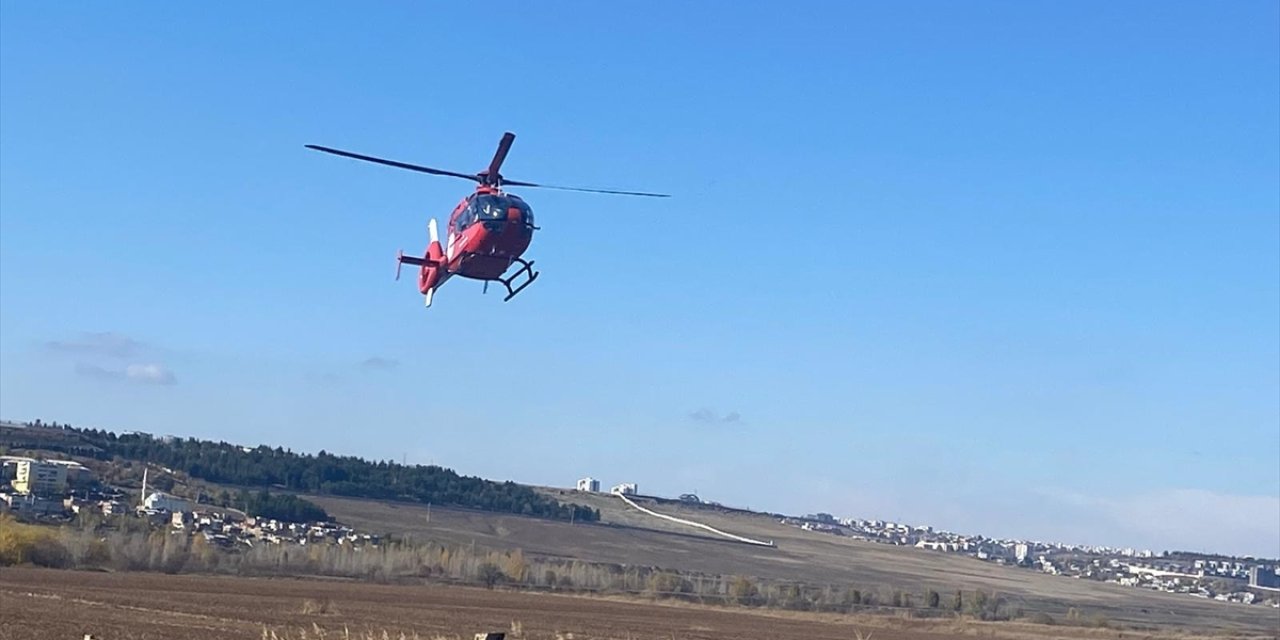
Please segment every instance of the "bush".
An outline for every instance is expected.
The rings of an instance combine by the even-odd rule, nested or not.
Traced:
[[[71,555],[63,544],[52,535],[43,535],[36,538],[29,550],[28,560],[37,566],[56,568],[69,568],[72,563]]]
[[[735,576],[729,584],[729,595],[733,601],[743,605],[753,606],[760,604],[760,597],[758,588],[750,579],[742,576]]]
[[[1027,621],[1035,624],[1052,625],[1057,624],[1054,618],[1048,614],[1043,612],[1036,612],[1026,618]]]
[[[486,562],[478,566],[478,576],[481,581],[488,589],[492,589],[497,584],[506,580],[507,576],[496,564],[490,562]]]
[[[928,608],[935,609],[939,608],[941,596],[937,591],[931,589],[926,592],[926,605]]]
[[[648,590],[655,595],[662,596],[672,596],[692,593],[693,589],[693,585],[689,580],[682,578],[679,574],[662,572],[652,574],[648,581]]]
[[[72,562],[71,554],[58,538],[56,531],[33,525],[22,524],[7,516],[0,519],[0,566],[30,563],[40,566],[59,568],[69,567]]]
[[[333,604],[332,600],[326,599],[319,601],[311,599],[305,599],[302,604],[301,613],[308,615],[325,615],[337,613],[337,609]]]

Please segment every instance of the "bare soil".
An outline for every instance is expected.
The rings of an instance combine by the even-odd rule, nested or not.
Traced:
[[[739,608],[718,608],[442,586],[396,586],[340,581],[64,571],[28,568],[0,569],[0,640],[40,640],[93,638],[138,640],[169,638],[198,638],[205,640],[278,638],[409,638],[470,638],[480,631],[506,631],[510,640],[611,638],[637,640],[717,640],[725,638],[753,638],[785,640],[851,640],[870,633],[877,640],[918,640],[976,636],[1007,639],[1176,637],[1185,640],[1193,636],[1164,636],[1121,631],[1020,624],[895,619],[890,617],[771,613]]]

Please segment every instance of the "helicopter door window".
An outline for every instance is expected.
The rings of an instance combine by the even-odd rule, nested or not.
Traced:
[[[456,228],[459,233],[464,230],[472,224],[476,217],[476,203],[474,199],[459,213]]]
[[[530,226],[534,226],[534,220],[531,208],[524,200],[514,199],[513,202],[521,212],[524,223]]]

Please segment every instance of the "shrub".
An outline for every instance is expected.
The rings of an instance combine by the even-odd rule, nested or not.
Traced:
[[[862,601],[862,592],[858,589],[854,588],[847,592],[846,596],[846,600],[849,605],[859,605]]]
[[[319,601],[311,599],[305,599],[302,604],[301,609],[301,613],[308,615],[324,615],[338,613],[332,601],[328,599]]]
[[[1026,618],[1027,621],[1035,624],[1054,625],[1056,622],[1054,618],[1048,614],[1043,612],[1036,612]]]
[[[926,592],[926,605],[928,608],[935,609],[939,608],[940,604],[940,594],[936,591],[931,589]]]
[[[750,579],[743,576],[735,576],[729,584],[729,595],[736,603],[751,606],[756,605],[760,603],[759,591],[756,585]]]
[[[792,610],[809,610],[810,604],[800,586],[792,584],[779,586],[773,596],[770,600],[769,604],[785,609]]]
[[[63,544],[52,535],[41,535],[35,539],[29,550],[29,561],[38,566],[54,568],[69,568],[72,563],[71,555]]]
[[[71,565],[72,558],[67,549],[58,538],[56,531],[33,525],[22,524],[7,516],[0,519],[0,565],[15,565],[29,562],[38,566],[64,568]]]
[[[493,563],[489,562],[485,562],[478,566],[478,576],[481,581],[487,588],[491,589],[500,582],[504,581],[507,577],[500,567]]]
[[[648,590],[654,594],[660,596],[669,596],[692,593],[693,589],[693,584],[688,580],[675,573],[660,572],[652,574],[648,581]]]

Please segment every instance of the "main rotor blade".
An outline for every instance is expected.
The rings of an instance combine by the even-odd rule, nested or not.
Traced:
[[[447,176],[461,178],[480,183],[480,178],[475,175],[436,169],[428,167],[369,156],[316,145],[309,144],[305,147],[315,150],[341,156],[385,165],[434,175]]]
[[[514,140],[515,136],[512,132],[506,132],[501,139],[497,150],[487,170],[487,175],[491,177],[500,175],[499,171],[507,155]]]
[[[548,185],[526,182],[507,180],[503,179],[503,186],[512,186],[542,188],[560,190],[595,193],[638,196],[649,197],[658,197],[662,198],[671,197],[669,194],[665,194],[611,190],[569,187]]]

